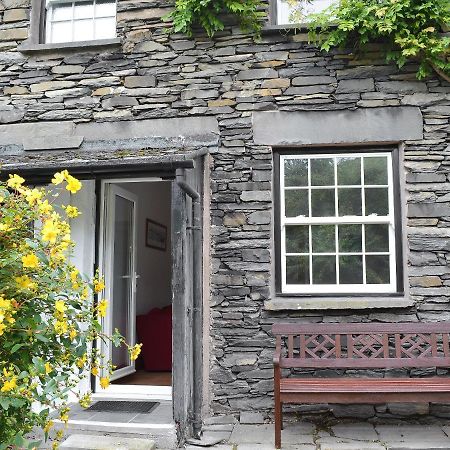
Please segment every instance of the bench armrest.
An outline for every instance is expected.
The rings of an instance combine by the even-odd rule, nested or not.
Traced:
[[[276,341],[276,346],[273,358],[273,362],[275,369],[277,366],[278,368],[280,364],[281,354],[281,340],[280,336],[277,336]]]

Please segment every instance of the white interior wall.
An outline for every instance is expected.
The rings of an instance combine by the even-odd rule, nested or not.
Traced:
[[[138,195],[137,214],[137,272],[140,277],[137,282],[137,288],[136,311],[137,315],[145,314],[155,307],[161,308],[172,303],[171,273],[171,244],[170,240],[171,232],[170,227],[171,223],[171,182],[161,181],[154,182],[130,183],[121,183],[119,186]],[[145,246],[146,230],[146,222],[147,218],[167,226],[167,241],[166,252]]]

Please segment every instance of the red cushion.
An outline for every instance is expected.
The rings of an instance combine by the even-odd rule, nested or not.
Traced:
[[[145,370],[150,371],[172,371],[172,308],[170,304],[169,306],[162,309],[156,308],[151,310],[148,314],[137,316],[136,320],[138,340],[143,344],[142,349]]]

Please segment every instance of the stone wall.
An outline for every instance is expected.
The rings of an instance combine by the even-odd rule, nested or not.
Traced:
[[[212,40],[200,35],[192,39],[166,33],[160,18],[168,11],[166,1],[118,0],[118,33],[123,41],[121,47],[23,54],[15,46],[27,36],[29,11],[27,0],[0,0],[0,123],[66,120],[77,122],[131,120],[191,116],[215,116],[220,126],[220,148],[212,153],[211,190],[211,271],[210,364],[211,412],[216,413],[271,409],[273,343],[269,330],[274,321],[288,318],[304,322],[385,321],[425,321],[450,320],[449,296],[450,292],[450,146],[450,85],[438,79],[415,80],[416,65],[407,65],[400,72],[385,63],[375,46],[359,61],[348,52],[339,51],[323,54],[307,43],[305,33],[265,32],[258,43],[231,26]],[[391,309],[288,311],[272,312],[264,308],[264,301],[271,299],[272,153],[271,147],[254,144],[252,132],[252,112],[266,110],[292,111],[395,107],[404,105],[419,106],[423,115],[423,140],[406,142],[404,162],[408,226],[404,233],[409,249],[407,274],[414,307]],[[358,413],[367,417],[374,415],[373,406],[335,408],[335,414]],[[386,415],[406,412],[401,409],[379,407],[377,413]],[[32,155],[35,161],[51,160],[51,153],[39,152]],[[3,147],[3,161],[8,161],[8,147]],[[420,407],[417,412],[427,412],[429,407]]]

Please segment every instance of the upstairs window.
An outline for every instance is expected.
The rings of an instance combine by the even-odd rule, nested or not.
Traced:
[[[392,293],[397,291],[398,250],[396,246],[396,218],[394,202],[394,181],[391,151],[367,153],[297,154],[279,155],[279,201],[278,258],[281,293],[293,294],[380,293]]]
[[[46,6],[46,43],[58,43],[86,41],[114,38],[116,35],[116,1],[104,0],[68,1],[48,0]]]
[[[275,10],[276,24],[283,25],[301,23],[307,22],[307,17],[311,14],[321,12],[335,2],[335,0],[272,0],[275,2],[274,7]]]

